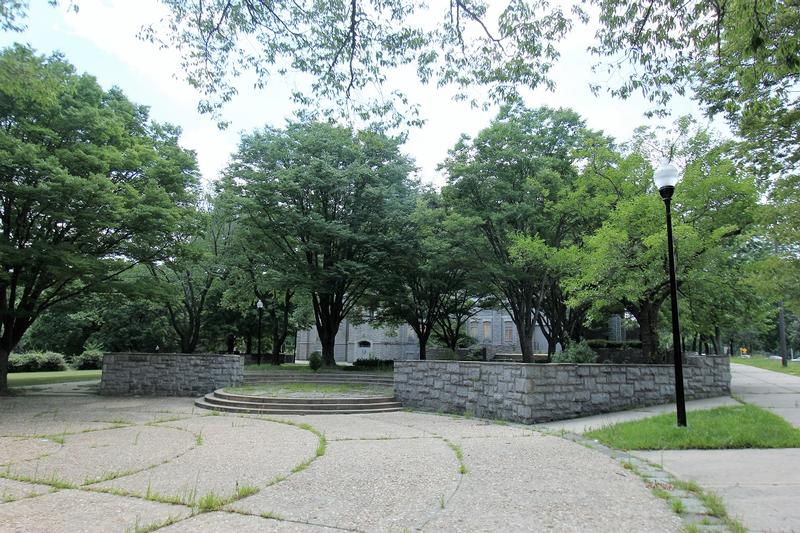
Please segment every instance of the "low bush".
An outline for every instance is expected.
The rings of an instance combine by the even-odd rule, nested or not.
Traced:
[[[597,353],[590,347],[588,343],[584,341],[570,343],[566,350],[554,353],[551,360],[555,363],[595,363],[597,360]]]
[[[596,348],[600,349],[605,348],[608,346],[609,341],[605,339],[589,339],[585,341],[586,345],[592,348]]]
[[[103,351],[95,348],[88,348],[79,355],[74,357],[72,363],[73,368],[77,370],[82,370],[101,369],[104,355]]]
[[[630,349],[632,350],[641,349],[642,344],[640,340],[613,341],[604,339],[590,339],[584,342],[591,348],[596,349],[602,349],[623,350]]]
[[[394,360],[385,360],[373,358],[367,359],[357,359],[353,364],[354,370],[389,370],[393,369]]]
[[[321,368],[323,363],[323,359],[319,351],[315,351],[310,354],[309,359],[309,365],[311,369],[315,372]]]
[[[8,372],[27,372],[58,371],[67,370],[68,367],[63,354],[47,351],[49,352],[30,352],[19,354],[11,354],[8,363]]]

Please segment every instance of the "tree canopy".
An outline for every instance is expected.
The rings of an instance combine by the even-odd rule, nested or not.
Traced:
[[[373,131],[356,132],[348,128],[323,123],[312,122],[291,124],[283,130],[269,128],[245,135],[226,174],[240,187],[239,198],[243,223],[255,228],[277,254],[284,269],[294,270],[300,278],[297,282],[310,296],[326,365],[334,365],[334,344],[340,323],[355,307],[361,298],[376,282],[391,255],[397,228],[402,225],[413,208],[412,184],[408,179],[411,168],[410,161],[400,153],[397,140]]]
[[[49,308],[72,297],[104,287],[137,262],[157,259],[165,254],[177,236],[197,182],[195,155],[178,147],[179,128],[149,122],[146,108],[130,102],[117,88],[105,92],[90,75],[79,75],[61,56],[41,57],[30,48],[18,45],[0,52],[0,243],[0,389],[5,388],[7,357],[34,321]]]

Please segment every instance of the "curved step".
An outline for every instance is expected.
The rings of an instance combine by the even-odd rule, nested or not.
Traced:
[[[403,407],[393,396],[321,398],[250,396],[252,395],[229,393],[219,389],[195,401],[195,406],[206,409],[238,413],[259,414],[339,414],[376,413],[398,411]]]
[[[203,398],[195,400],[195,406],[205,409],[217,411],[245,414],[269,414],[292,415],[308,415],[331,414],[365,414],[395,412],[401,410],[401,406],[386,408],[362,409],[316,410],[317,409],[273,409],[240,407],[223,405],[210,404],[205,402]]]
[[[224,400],[231,401],[242,401],[252,403],[279,403],[296,404],[301,403],[309,405],[329,404],[333,403],[344,404],[363,404],[393,402],[397,400],[391,396],[348,397],[326,397],[322,398],[304,397],[284,397],[264,396],[230,393],[220,389],[209,394],[205,397],[213,397]]]
[[[389,401],[370,403],[354,403],[350,402],[318,404],[299,402],[294,403],[276,402],[256,402],[237,400],[229,400],[218,398],[213,395],[207,395],[203,399],[206,404],[234,407],[239,407],[253,409],[264,409],[293,410],[291,411],[304,410],[326,411],[335,410],[360,410],[381,409],[401,406],[398,401]]]
[[[249,372],[245,371],[244,378],[267,378],[281,380],[324,379],[342,381],[370,381],[374,380],[381,381],[393,381],[393,374],[361,374],[357,373],[347,374],[341,374],[321,373],[317,374],[305,373],[269,373]]]
[[[267,377],[253,377],[245,376],[244,383],[339,383],[366,384],[387,383],[391,385],[395,381],[392,379],[327,379],[323,378],[311,379],[285,379],[287,378],[278,379]]]

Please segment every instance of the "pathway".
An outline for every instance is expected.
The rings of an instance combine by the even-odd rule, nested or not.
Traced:
[[[700,485],[717,493],[723,498],[730,514],[739,518],[750,531],[800,531],[800,464],[800,449],[772,449],[768,450],[748,449],[744,450],[700,450],[649,452],[636,452],[636,455],[661,465],[679,478],[697,481]],[[744,401],[767,409],[783,417],[794,425],[800,427],[800,378],[744,365],[732,364],[732,392]]]
[[[609,458],[577,444],[526,427],[421,413],[402,412],[367,415],[324,415],[271,418],[222,415],[195,410],[190,399],[108,398],[76,394],[81,391],[63,386],[62,393],[38,391],[36,395],[0,398],[0,531],[148,531],[183,532],[206,531],[544,531],[681,531],[681,523],[663,501],[653,496],[640,478]]]

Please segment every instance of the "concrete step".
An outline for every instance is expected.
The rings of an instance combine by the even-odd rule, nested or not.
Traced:
[[[263,376],[245,375],[242,383],[246,384],[277,383],[313,383],[336,384],[353,384],[376,385],[386,385],[390,386],[394,383],[394,379],[331,379],[322,377],[316,378],[276,378],[269,376]]]
[[[204,409],[241,414],[283,415],[308,415],[331,414],[365,414],[395,412],[401,410],[401,407],[380,408],[368,409],[350,409],[328,410],[323,411],[310,409],[273,409],[242,407],[231,406],[212,404],[206,403],[202,397],[194,402],[196,406]]]
[[[393,374],[389,373],[385,374],[373,374],[356,372],[346,373],[304,373],[282,372],[259,372],[246,370],[244,373],[245,377],[253,376],[264,377],[269,377],[277,379],[317,379],[322,378],[331,379],[354,380],[370,379],[385,380],[393,380]]]
[[[229,393],[222,390],[218,390],[206,396],[212,396],[219,399],[231,401],[241,401],[255,403],[278,403],[297,404],[299,403],[311,405],[328,404],[365,404],[391,402],[396,401],[394,397],[386,396],[350,397],[342,397],[338,398],[334,397],[319,398],[309,397],[283,397],[261,396]]]
[[[367,402],[361,403],[349,401],[344,401],[337,403],[311,403],[300,401],[294,403],[261,401],[230,400],[217,397],[213,394],[209,394],[204,397],[205,403],[214,405],[255,409],[286,410],[297,411],[297,410],[310,411],[350,410],[357,411],[398,407],[401,405],[392,398],[384,399],[387,401],[377,402]],[[263,397],[258,400],[265,400]]]

